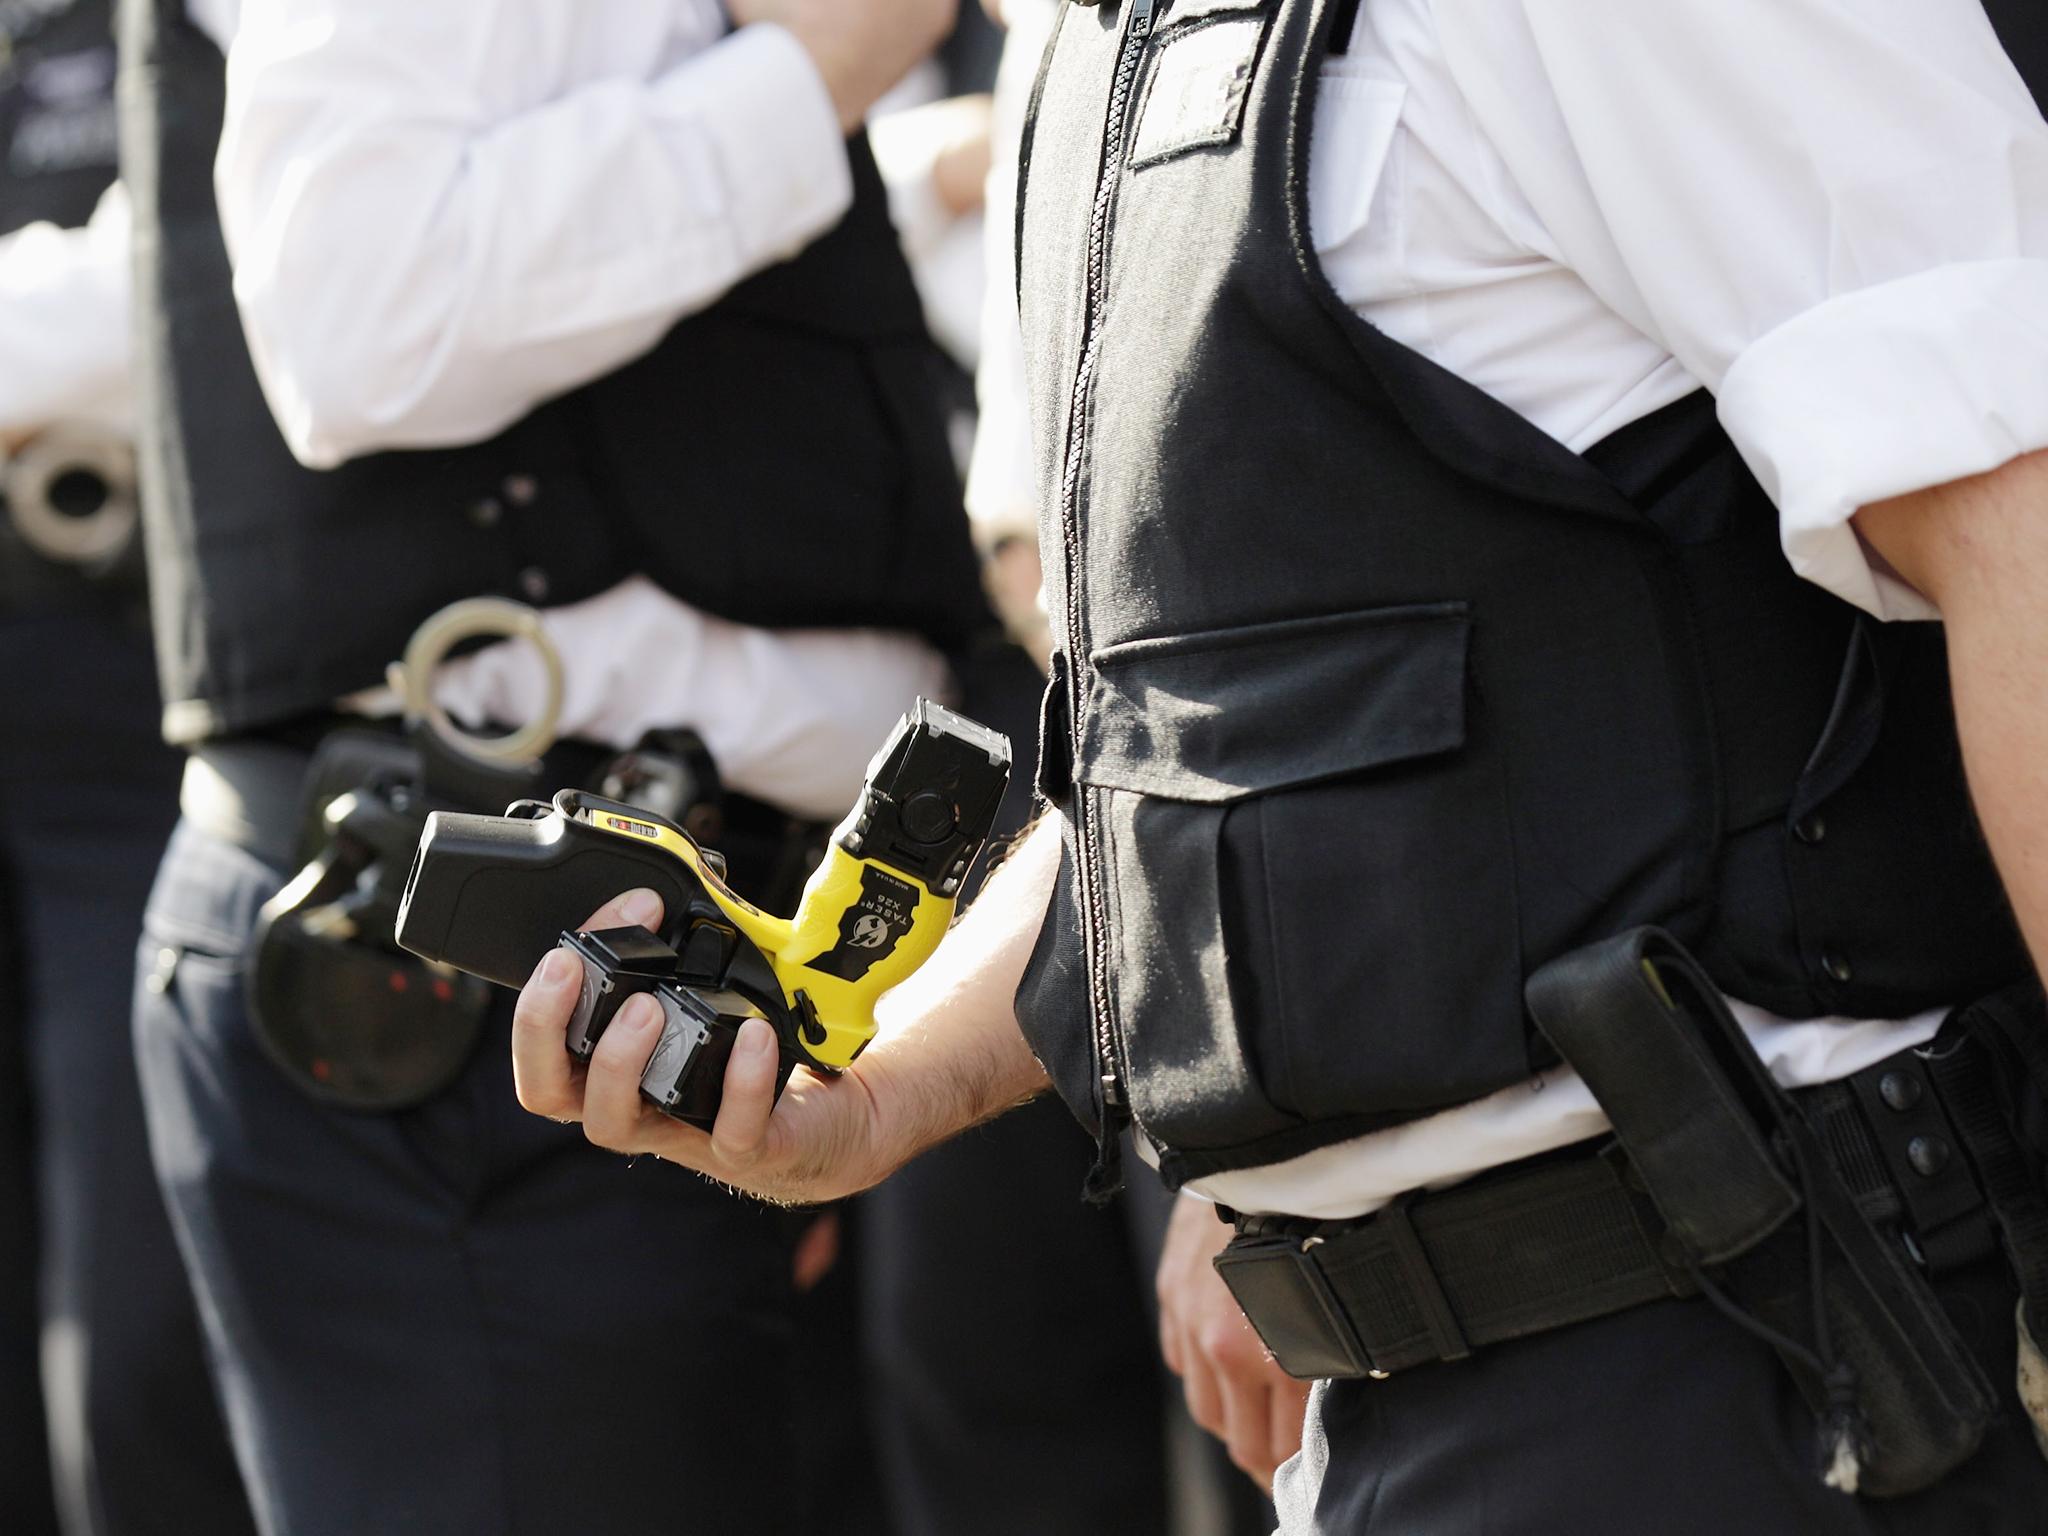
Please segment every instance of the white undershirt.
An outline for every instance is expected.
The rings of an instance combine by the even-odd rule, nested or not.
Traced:
[[[84,422],[128,432],[133,418],[129,381],[130,214],[125,189],[117,184],[103,195],[87,226],[66,229],[49,223],[34,223],[0,238],[0,436],[28,435],[60,422]]]
[[[2048,440],[2048,132],[1975,0],[1367,0],[1349,53],[1325,67],[1311,147],[1310,223],[1337,291],[1380,329],[1477,384],[1570,446],[1581,449],[1703,385],[1715,393],[1723,423],[1779,507],[1787,555],[1802,574],[1886,619],[1931,618],[1926,602],[1870,563],[1848,522],[1860,505],[1988,470]],[[1406,1189],[1434,1186],[1604,1132],[1606,1123],[1577,1076],[1561,1070],[1459,1108],[1279,1164],[1200,1181],[1194,1189],[1239,1209],[1332,1219],[1366,1213]],[[1737,1012],[1780,1082],[1792,1087],[1833,1080],[1931,1035],[1938,1013],[1900,1022],[1783,1021],[1738,1003]],[[1015,429],[977,452],[976,502],[986,513],[1031,496]],[[991,347],[983,400],[1011,401],[1022,387],[1017,354]]]

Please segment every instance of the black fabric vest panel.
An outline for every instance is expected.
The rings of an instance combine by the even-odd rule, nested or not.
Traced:
[[[83,225],[116,174],[116,137],[114,103],[115,63],[109,0],[0,0],[0,236],[40,220],[71,228]]]
[[[2037,0],[1985,0],[1985,8],[2009,56],[2039,103],[2048,97],[2048,13]]]
[[[377,683],[420,619],[456,598],[497,593],[556,605],[592,595],[637,570],[711,614],[762,626],[865,625],[918,631],[944,647],[957,646],[989,624],[936,393],[935,358],[865,141],[851,146],[857,196],[847,219],[792,261],[760,273],[615,374],[548,403],[493,441],[454,450],[376,454],[321,473],[293,461],[263,402],[236,313],[210,176],[223,108],[223,59],[175,0],[122,0],[122,151],[137,218],[139,362],[145,521],[168,738],[187,743],[322,710],[343,694]]]
[[[1018,1000],[1027,1031],[1071,1106],[1099,1123],[1107,1073],[1174,1181],[1272,1161],[1500,1090],[1551,1061],[1523,1012],[1524,977],[1557,954],[1641,923],[1663,924],[1696,950],[1727,992],[1789,1017],[1897,1017],[1987,991],[2027,965],[1963,792],[1937,625],[1879,625],[1792,574],[1779,549],[1777,516],[1700,393],[1576,455],[1493,399],[1358,320],[1327,285],[1308,236],[1305,165],[1332,0],[1173,0],[1140,48],[1125,45],[1126,1],[1064,11],[1040,84],[1027,151],[1020,288],[1048,513],[1042,536],[1057,643],[1040,786],[1065,812],[1068,866]],[[1105,135],[1126,80],[1131,131]]]

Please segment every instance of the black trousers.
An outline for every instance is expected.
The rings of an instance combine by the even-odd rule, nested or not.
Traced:
[[[57,1529],[40,1380],[34,1127],[27,1055],[18,999],[0,1004],[0,1504],[21,1536],[55,1536]],[[10,889],[0,880],[0,977],[20,974],[19,915]]]
[[[1064,1107],[1049,1098],[992,1122],[916,1160],[862,1199],[869,1381],[876,1400],[875,1424],[896,1524],[904,1536],[1038,1536],[1054,1532],[1115,1532],[1122,1536],[1162,1536],[1167,1519],[1162,1368],[1144,1302],[1152,1281],[1121,1209],[1090,1209],[1078,1196],[1092,1149]]]
[[[251,1526],[206,1369],[192,1302],[148,1158],[129,1032],[129,964],[150,879],[175,812],[177,758],[157,739],[157,695],[148,647],[137,628],[90,611],[0,622],[0,955],[0,1035],[17,1047],[18,1076],[0,1113],[13,1215],[0,1239],[0,1293],[16,1298],[0,1359],[0,1525],[11,1531],[49,1529],[39,1436],[33,1428],[34,1355],[24,1356],[22,1294],[32,1266],[39,1295],[42,1377],[57,1504],[72,1535],[179,1531],[233,1534]],[[22,1189],[33,1189],[37,1242],[20,1231]]]
[[[1304,1453],[1282,1469],[1277,1488],[1282,1536],[1428,1532],[1480,1536],[1931,1536],[2037,1536],[2048,1531],[2048,1463],[2036,1447],[2014,1393],[2014,1287],[1999,1261],[1941,1279],[1936,1289],[2007,1404],[2000,1422],[1977,1455],[1935,1489],[1897,1501],[1855,1498],[1824,1487],[1817,1476],[1814,1417],[1769,1349],[1699,1299],[1658,1303],[1477,1353],[1465,1361],[1419,1367],[1388,1379],[1319,1383],[1311,1399]]]
[[[1171,1195],[1133,1158],[1130,1185],[1114,1206],[1093,1209],[1078,1197],[1093,1146],[1062,1105],[1048,1096],[922,1156],[862,1199],[867,1368],[886,1487],[899,1536],[1029,1536],[1073,1532],[1142,1536],[1190,1530],[1262,1536],[1272,1528],[1264,1500],[1213,1440],[1184,1419],[1179,1386],[1162,1369],[1152,1302],[1153,1280]]]
[[[525,1114],[514,1100],[507,1044],[510,994],[463,1078],[424,1107],[394,1115],[361,1115],[320,1107],[285,1083],[253,1038],[243,1007],[244,948],[258,909],[284,876],[245,851],[182,824],[168,849],[146,919],[140,970],[170,977],[167,987],[137,991],[137,1041],[154,1156],[198,1291],[235,1445],[263,1531],[278,1536],[603,1532],[605,1536],[744,1536],[788,1530],[804,1448],[792,1434],[790,1220],[651,1158],[632,1163],[590,1147],[579,1131]]]

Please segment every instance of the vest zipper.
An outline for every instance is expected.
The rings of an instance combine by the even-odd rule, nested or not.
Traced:
[[[1084,644],[1077,592],[1079,554],[1078,501],[1086,422],[1099,341],[1100,311],[1105,294],[1109,215],[1126,158],[1126,141],[1132,89],[1159,0],[1130,0],[1106,116],[1102,157],[1089,225],[1082,346],[1072,389],[1059,506],[1064,552],[1064,603],[1069,657],[1070,727],[1077,758],[1081,720],[1080,667]],[[1098,1168],[1107,1174],[1119,1126],[1114,1112],[1126,1103],[1107,988],[1106,900],[1095,855],[1099,837],[1094,808],[1084,787],[1076,796],[1078,860],[1083,883],[1082,934],[1087,963],[1091,1018],[1103,1103]]]

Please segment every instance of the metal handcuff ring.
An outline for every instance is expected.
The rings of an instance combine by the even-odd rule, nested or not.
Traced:
[[[423,621],[408,643],[403,659],[388,668],[387,680],[400,699],[408,725],[424,724],[449,748],[474,761],[494,766],[517,766],[538,759],[555,743],[564,700],[565,680],[562,661],[537,610],[509,599],[486,597],[457,601]],[[541,657],[546,678],[546,695],[539,716],[506,735],[477,735],[457,725],[435,699],[432,686],[435,672],[457,644],[485,637],[530,642]]]
[[[74,425],[50,427],[0,462],[0,483],[15,532],[31,550],[48,561],[91,568],[116,559],[132,543],[139,521],[134,447],[123,437],[109,430]],[[77,512],[64,510],[60,488],[68,481],[83,482],[98,499],[95,505]]]

